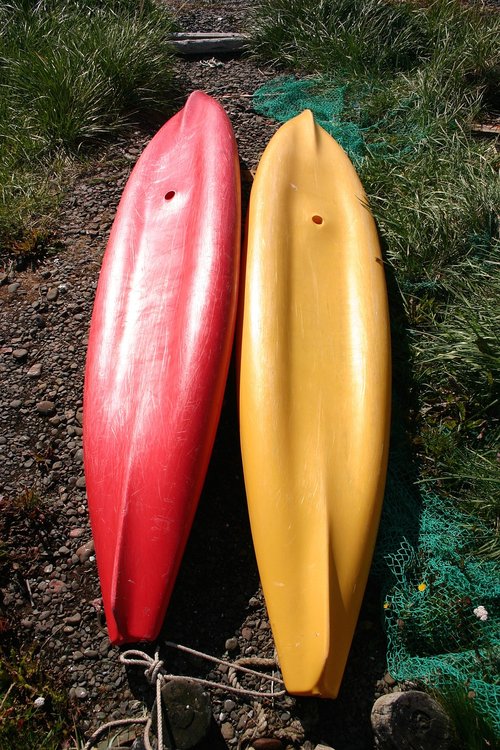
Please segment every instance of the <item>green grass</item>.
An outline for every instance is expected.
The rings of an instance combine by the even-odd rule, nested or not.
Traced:
[[[458,84],[466,75],[470,79],[467,85],[498,84],[497,36],[499,23],[494,14],[486,14],[477,6],[466,7],[454,0],[438,0],[434,2],[383,2],[376,0],[265,0],[259,4],[252,26],[253,50],[265,59],[304,72],[318,72],[325,76],[342,74],[348,80],[356,77],[385,78],[401,75],[420,67],[428,77],[446,70],[449,85]]]
[[[495,168],[496,154],[494,147],[475,143],[462,130],[434,132],[432,139],[425,138],[408,153],[393,159],[388,155],[366,160],[361,170],[386,250],[386,257],[397,283],[404,312],[404,324],[411,357],[411,388],[418,403],[412,438],[421,464],[421,474],[428,479],[434,478],[436,488],[455,497],[462,508],[480,516],[495,529],[500,517],[500,479],[492,447],[500,438],[497,420],[500,370],[499,246],[497,208],[500,204],[499,183]]]
[[[172,25],[167,13],[150,0],[139,3],[128,1],[110,3],[87,0],[55,0],[35,3],[21,0],[13,0],[0,8],[0,25],[3,31],[0,41],[0,179],[1,190],[0,227],[0,250],[15,252],[17,243],[23,243],[25,236],[47,225],[47,216],[57,203],[68,161],[76,155],[86,153],[99,141],[108,138],[149,109],[161,110],[168,105],[171,95],[172,60],[167,41]]]
[[[413,408],[417,402],[410,433],[424,479],[497,528],[500,516],[499,478],[492,447],[500,436],[497,419],[500,356],[499,263],[498,209],[500,205],[499,160],[494,144],[472,139],[469,126],[500,96],[500,15],[451,0],[417,3],[368,0],[266,0],[260,4],[253,22],[253,52],[297,74],[314,74],[321,82],[315,92],[326,96],[342,85],[344,100],[343,118],[358,125],[365,141],[365,155],[358,167],[381,235],[389,272],[394,281],[402,311],[393,328],[402,332],[410,351],[395,339],[395,360],[403,359]]]
[[[433,694],[452,721],[456,739],[456,746],[462,750],[488,750],[496,747],[498,739],[492,726],[477,708],[475,704],[476,699],[473,691],[468,691],[464,688],[462,689],[456,688]]]
[[[70,749],[79,746],[72,716],[72,710],[62,688],[43,669],[38,655],[31,649],[12,649],[0,649],[0,745],[3,750],[18,750],[22,746],[24,750],[59,750],[63,747]]]

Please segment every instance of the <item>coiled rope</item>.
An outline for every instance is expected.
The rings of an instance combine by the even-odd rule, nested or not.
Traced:
[[[164,683],[174,679],[183,682],[193,682],[206,687],[226,690],[240,695],[272,699],[286,694],[284,687],[277,691],[273,689],[275,684],[284,686],[283,681],[273,675],[268,675],[252,669],[247,665],[271,667],[275,665],[275,659],[249,658],[241,659],[234,662],[230,662],[169,641],[164,645],[194,656],[199,657],[211,662],[228,667],[228,677],[230,684],[226,685],[202,678],[170,674],[165,671],[164,664],[159,655],[159,648],[156,649],[154,657],[140,650],[132,649],[127,650],[120,654],[119,659],[124,665],[144,667],[144,674],[149,683],[155,687],[155,700],[149,716],[115,720],[105,723],[95,731],[84,746],[84,750],[91,750],[102,735],[110,730],[133,725],[144,725],[143,741],[146,750],[154,750],[151,739],[151,730],[154,716],[156,716],[157,736],[157,750],[163,750],[163,715],[161,691]],[[236,671],[251,675],[271,682],[271,690],[267,692],[247,689],[242,687],[234,675]]]

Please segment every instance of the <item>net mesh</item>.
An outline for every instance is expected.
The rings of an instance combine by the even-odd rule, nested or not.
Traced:
[[[339,86],[329,89],[326,98],[323,89],[316,79],[296,79],[292,77],[281,77],[273,80],[256,91],[253,96],[253,101],[256,111],[280,122],[284,122],[299,114],[305,109],[309,109],[313,112],[316,122],[328,132],[343,147],[354,163],[358,163],[363,157],[365,153],[365,146],[361,128],[356,123],[343,121],[341,117],[344,107],[344,98],[347,86]]]
[[[419,489],[418,476],[411,471],[411,457],[403,454],[404,436],[397,436],[397,426],[393,426],[387,485],[380,529],[373,565],[373,572],[381,582],[387,642],[387,663],[391,675],[399,681],[421,682],[437,690],[465,688],[500,737],[500,631],[498,619],[498,607],[500,596],[500,564],[478,556],[477,550],[492,541],[493,532],[479,521],[474,524],[447,499]],[[299,80],[287,77],[274,80],[257,90],[253,98],[255,110],[282,123],[306,109],[311,109],[317,122],[341,144],[356,165],[368,154],[363,129],[356,124],[342,121],[346,86],[331,87],[326,94],[314,79]]]

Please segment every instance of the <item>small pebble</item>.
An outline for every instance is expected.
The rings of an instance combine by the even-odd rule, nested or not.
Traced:
[[[229,722],[224,722],[221,727],[221,732],[223,739],[228,740],[232,739],[233,738],[235,734],[233,725]]]
[[[39,414],[43,416],[50,416],[54,414],[56,409],[54,402],[49,400],[45,400],[37,403],[36,405],[36,409]]]
[[[87,561],[93,554],[95,549],[93,540],[91,540],[77,549],[76,554],[80,563]]]
[[[40,363],[34,363],[27,373],[27,376],[34,379],[40,377],[42,369],[42,364]]]
[[[77,612],[65,618],[64,617],[64,622],[71,625],[80,623],[82,618],[81,614]]]
[[[50,287],[47,292],[47,297],[46,297],[48,301],[56,301],[59,295],[59,291],[57,287]]]

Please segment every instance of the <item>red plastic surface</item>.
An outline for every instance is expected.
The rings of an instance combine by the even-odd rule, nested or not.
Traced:
[[[240,188],[237,149],[230,122],[220,105],[202,92],[193,92],[182,110],[164,125],[144,150],[125,187],[104,257],[90,329],[85,380],[83,433],[86,482],[90,515],[109,636],[113,643],[155,640],[161,628],[203,484],[217,428],[232,347],[239,269],[240,215]]]

